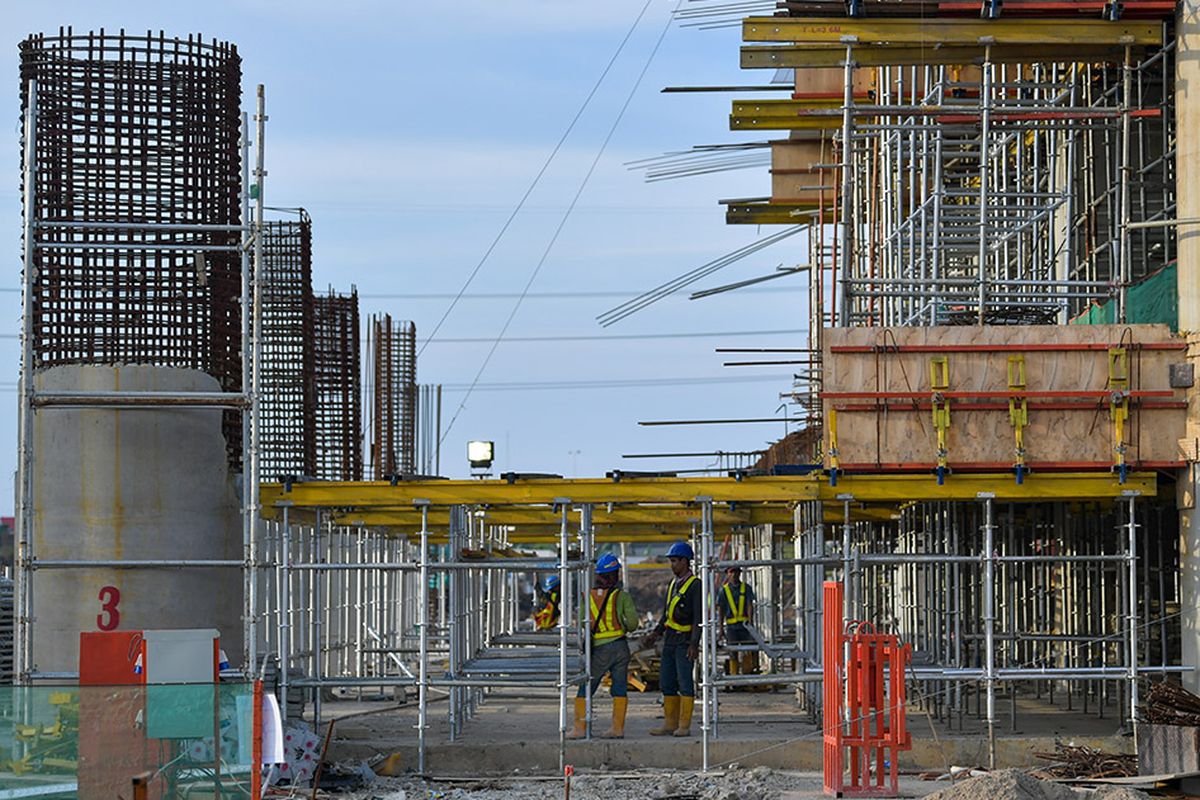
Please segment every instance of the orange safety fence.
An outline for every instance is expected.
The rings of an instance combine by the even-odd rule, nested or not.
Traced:
[[[825,794],[837,797],[894,797],[898,795],[898,752],[911,749],[911,736],[906,727],[905,670],[911,659],[911,646],[901,643],[896,635],[878,633],[870,622],[852,621],[843,626],[844,590],[841,582],[824,582],[823,677],[823,770]]]

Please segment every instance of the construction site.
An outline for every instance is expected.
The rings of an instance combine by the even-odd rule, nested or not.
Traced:
[[[661,453],[647,471],[606,453],[613,469],[589,476],[500,470],[494,441],[470,441],[468,463],[442,450],[452,413],[440,384],[418,382],[428,358],[404,300],[367,311],[351,268],[337,267],[339,286],[316,286],[314,248],[323,227],[310,198],[273,194],[271,84],[246,83],[238,41],[167,31],[48,29],[7,44],[19,50],[20,171],[19,293],[3,296],[19,326],[13,552],[0,597],[0,754],[0,798],[264,798],[558,797],[691,799],[936,796],[939,800],[1119,800],[1200,794],[1200,384],[1200,96],[1200,2],[1178,0],[679,0],[667,25],[739,31],[726,86],[668,86],[658,103],[716,94],[728,110],[728,138],[632,163],[650,181],[749,171],[762,188],[759,197],[704,197],[714,225],[753,226],[751,243],[662,282],[588,320],[600,332],[670,297],[735,294],[777,279],[796,287],[797,333],[784,344],[717,347],[725,368],[784,367],[790,380],[756,387],[792,427],[765,448],[748,430],[734,453],[697,419],[641,423],[690,426],[690,453]],[[693,285],[769,247],[774,271],[698,291]]]

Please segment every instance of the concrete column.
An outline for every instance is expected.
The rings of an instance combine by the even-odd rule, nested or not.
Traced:
[[[1177,219],[1200,218],[1200,0],[1182,0],[1177,29],[1176,94],[1177,150],[1175,161],[1176,169]],[[1200,333],[1200,225],[1182,225],[1178,230],[1178,290],[1180,331]]]
[[[1180,454],[1190,462],[1188,466],[1180,470],[1177,481],[1177,506],[1180,516],[1180,591],[1181,663],[1185,665],[1200,665],[1200,508],[1197,503],[1197,481],[1200,476],[1200,393],[1194,385],[1188,392],[1188,414],[1184,437],[1179,443]],[[1200,373],[1200,336],[1190,336],[1186,360]],[[1200,692],[1200,672],[1185,672],[1181,677],[1184,687],[1194,692]]]

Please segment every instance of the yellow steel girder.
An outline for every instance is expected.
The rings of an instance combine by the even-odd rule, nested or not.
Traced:
[[[385,482],[296,482],[286,495],[281,484],[262,484],[261,495],[263,506],[289,502],[298,507],[357,508],[414,506],[419,501],[427,501],[433,506],[466,505],[516,505],[553,504],[562,499],[574,504],[639,503],[689,503],[700,497],[709,497],[721,502],[789,502],[817,499],[819,491],[816,480],[808,476],[748,477],[740,481],[729,478],[626,478],[618,482],[608,479],[536,479],[508,481],[502,480],[437,480],[400,482],[394,487]]]
[[[985,56],[984,45],[973,44],[930,47],[896,46],[855,48],[852,55],[854,66],[861,67],[983,64]],[[845,66],[847,52],[845,45],[806,44],[802,45],[746,45],[741,48],[741,67],[746,69],[767,68],[835,68]],[[1048,54],[1044,45],[998,45],[991,47],[990,58],[992,63],[1033,63],[1045,61],[1049,58],[1056,62],[1086,63],[1121,62],[1125,56],[1125,49],[1122,45],[1082,44],[1056,45],[1052,54]],[[1139,60],[1143,53],[1142,48],[1137,48],[1134,57]]]
[[[733,101],[730,122],[730,130],[749,130],[753,129],[774,130],[824,130],[841,128],[843,123],[840,110],[842,99],[817,101],[781,100]],[[823,112],[806,117],[803,112]]]
[[[668,526],[686,528],[700,523],[700,508],[693,506],[639,505],[609,509],[604,506],[594,507],[592,519],[594,525],[629,527],[646,526]],[[500,506],[473,511],[478,520],[486,525],[514,526],[523,529],[529,526],[558,527],[560,517],[552,506]],[[791,507],[787,504],[740,506],[732,510],[724,506],[713,508],[713,521],[717,527],[750,526],[765,524],[788,525],[792,523]],[[409,507],[334,512],[333,517],[335,524],[391,525],[419,528],[421,521],[420,510]],[[429,527],[443,528],[449,524],[449,509],[439,508],[429,511]],[[578,521],[578,515],[571,514],[572,524]]]
[[[1163,41],[1163,26],[1161,22],[1039,18],[982,20],[967,18],[812,18],[750,17],[743,20],[743,42],[802,42],[864,45],[877,44],[915,44],[931,47],[993,43],[999,45],[1158,45]]]
[[[689,503],[706,496],[716,503],[793,503],[809,500],[838,501],[847,496],[864,503],[946,500],[974,500],[986,494],[1003,501],[1027,502],[1118,497],[1130,492],[1151,495],[1157,490],[1154,473],[1132,473],[1122,485],[1113,474],[1101,473],[1033,473],[1020,485],[1007,473],[993,474],[953,474],[940,486],[930,474],[895,474],[843,475],[834,487],[821,475],[746,477],[740,480],[732,478],[626,478],[618,482],[605,479],[539,479],[508,481],[439,480],[402,482],[394,486],[384,482],[303,482],[293,484],[288,493],[281,484],[262,484],[261,501],[265,507],[288,505],[301,508],[363,509],[412,507],[424,502],[443,507],[451,505],[500,506],[551,505],[561,500],[576,504]]]
[[[818,221],[831,222],[833,218],[833,194],[831,191],[829,202],[825,203],[823,209],[816,203],[809,202],[795,203],[745,202],[731,202],[726,205],[726,224],[751,224],[755,225],[770,224],[796,225],[814,223]]]

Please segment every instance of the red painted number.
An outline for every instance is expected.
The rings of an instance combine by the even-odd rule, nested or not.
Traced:
[[[120,614],[117,607],[120,600],[120,590],[113,586],[105,586],[100,589],[98,598],[101,602],[102,613],[97,616],[97,626],[102,631],[110,631],[115,629],[119,626]]]

